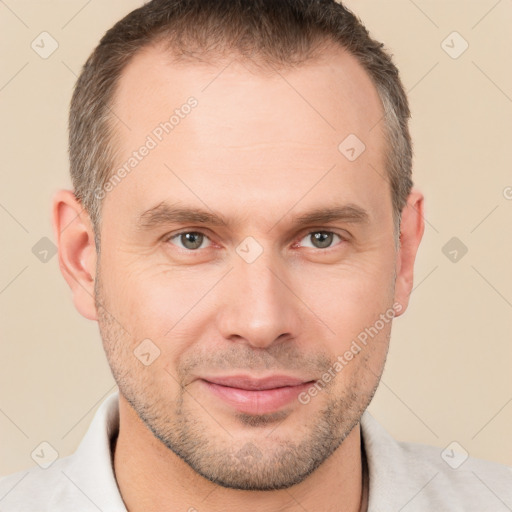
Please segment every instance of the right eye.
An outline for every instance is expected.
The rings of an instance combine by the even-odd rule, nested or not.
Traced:
[[[183,249],[194,251],[198,249],[202,248],[204,242],[210,239],[202,233],[193,231],[183,231],[172,235],[166,239],[166,240]]]

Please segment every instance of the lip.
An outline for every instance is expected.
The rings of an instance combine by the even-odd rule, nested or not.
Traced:
[[[221,399],[230,406],[241,412],[257,415],[269,413],[277,411],[297,398],[299,394],[309,388],[314,381],[281,375],[276,375],[258,379],[247,376],[236,376],[212,377],[199,379],[201,383],[213,394]]]

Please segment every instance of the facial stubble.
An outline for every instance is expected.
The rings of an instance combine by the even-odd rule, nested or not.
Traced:
[[[343,371],[325,387],[310,403],[323,403],[317,410],[314,419],[307,413],[308,423],[293,426],[295,409],[310,406],[296,403],[293,408],[266,415],[233,414],[240,429],[233,429],[231,420],[229,429],[222,423],[222,415],[180,381],[176,397],[166,396],[165,391],[173,388],[159,385],[154,372],[163,370],[161,366],[146,367],[132,354],[137,342],[118,321],[103,288],[99,264],[95,286],[95,300],[101,337],[109,365],[120,392],[155,438],[192,468],[197,474],[222,487],[242,490],[265,491],[289,488],[302,482],[332,455],[355,427],[359,428],[360,419],[373,397],[381,378],[369,366],[373,347],[367,346],[356,356],[358,365],[350,375],[350,381],[345,381],[343,388],[334,386]],[[252,368],[268,367],[268,357]],[[235,368],[247,367],[246,359],[234,364]],[[326,360],[320,357],[315,363],[325,368]],[[258,357],[253,353],[250,358],[252,366]],[[178,367],[176,375],[184,375]]]

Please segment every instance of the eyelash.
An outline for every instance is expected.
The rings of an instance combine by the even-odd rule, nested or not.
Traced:
[[[298,241],[302,240],[304,237],[318,233],[332,234],[336,236],[340,239],[340,242],[331,246],[324,248],[319,248],[309,247],[323,252],[327,252],[333,249],[338,245],[343,242],[349,241],[348,239],[336,232],[325,229],[318,229],[306,232],[300,235]],[[205,233],[201,231],[197,231],[189,229],[164,237],[164,242],[170,242],[174,239],[179,237],[184,234],[190,234],[190,233],[202,235],[212,242],[209,236]],[[175,246],[179,249],[188,253],[197,253],[202,249],[187,249],[183,247]],[[296,246],[297,242],[294,242],[293,246]]]

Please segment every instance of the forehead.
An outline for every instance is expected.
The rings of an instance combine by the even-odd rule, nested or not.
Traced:
[[[139,124],[145,121],[161,121],[192,94],[201,100],[201,111],[200,122],[194,124],[194,129],[205,127],[208,116],[215,114],[218,127],[228,116],[232,125],[245,126],[266,120],[261,136],[273,140],[273,135],[280,129],[272,130],[276,120],[289,128],[295,137],[301,136],[314,140],[323,140],[328,132],[337,132],[335,139],[349,128],[367,140],[380,131],[369,132],[381,118],[383,113],[381,102],[371,78],[354,57],[342,48],[330,44],[323,53],[297,67],[279,68],[271,63],[261,65],[261,57],[256,61],[228,55],[202,61],[190,60],[178,63],[169,51],[160,46],[148,46],[139,51],[122,72],[115,95],[114,106],[128,126],[119,126],[133,131],[138,126],[147,130],[151,125]],[[299,117],[304,121],[299,130],[293,121]]]
[[[171,196],[178,175],[194,186],[193,192],[199,197],[211,196],[212,191],[227,184],[236,195],[247,201],[262,199],[262,191],[272,201],[279,189],[297,187],[297,192],[308,187],[334,165],[338,172],[322,182],[327,192],[334,185],[333,178],[350,189],[357,181],[366,186],[373,180],[382,188],[384,165],[383,108],[371,78],[353,56],[338,48],[330,48],[321,57],[294,68],[267,68],[262,72],[248,61],[229,56],[209,62],[176,63],[169,52],[159,47],[147,47],[137,54],[126,67],[119,82],[112,108],[117,119],[114,129],[117,160],[116,167],[122,167],[151,138],[155,145],[133,168],[122,187],[117,187],[108,195],[121,199],[130,192],[130,200],[124,203],[128,209],[139,201],[148,207]],[[345,139],[358,151],[365,150],[357,160],[351,161],[342,152]],[[196,102],[195,108],[184,108],[191,96]]]

